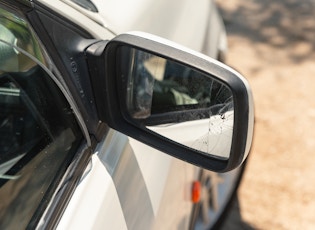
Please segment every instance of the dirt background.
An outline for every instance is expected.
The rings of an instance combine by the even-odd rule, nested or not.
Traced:
[[[228,34],[229,50],[227,58],[227,63],[242,73],[249,81],[253,91],[255,104],[255,132],[253,145],[245,174],[238,193],[238,199],[235,203],[224,229],[315,229],[315,98],[315,0],[310,0],[216,0],[224,20]]]

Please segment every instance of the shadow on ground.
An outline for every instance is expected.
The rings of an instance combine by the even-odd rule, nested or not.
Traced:
[[[219,230],[225,230],[229,229],[238,230],[254,230],[255,228],[251,226],[251,225],[247,223],[242,219],[240,206],[239,203],[238,197],[236,197],[233,202],[231,206],[231,209],[228,213],[224,222],[220,228]]]
[[[315,1],[311,0],[289,0],[285,1],[281,0],[268,1],[253,0],[249,1],[238,1],[238,8],[224,8],[220,7],[220,1],[218,1],[220,10],[222,15],[229,35],[231,36],[235,35],[245,37],[254,43],[267,44],[277,49],[292,49],[288,57],[294,62],[300,62],[311,57],[315,51],[315,45],[314,41],[315,35],[315,26],[314,13]],[[294,47],[302,42],[307,43],[309,47],[303,52],[298,52]]]

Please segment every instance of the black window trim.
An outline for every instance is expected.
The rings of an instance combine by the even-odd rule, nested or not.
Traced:
[[[72,81],[77,81],[74,76],[75,75],[71,70],[69,73],[69,63],[65,63],[66,61],[62,59],[59,52],[58,45],[50,36],[46,26],[50,27],[51,25],[44,22],[43,15],[51,19],[51,22],[56,23],[55,28],[59,27],[58,22],[64,26],[70,31],[74,31],[80,38],[80,44],[76,54],[72,54],[74,59],[86,58],[85,53],[86,49],[93,44],[99,42],[99,40],[95,39],[92,35],[82,28],[75,24],[65,17],[53,11],[43,4],[37,1],[33,1],[33,6],[32,10],[27,12],[26,15],[33,29],[38,36],[40,41],[45,44],[45,49],[49,55],[54,64],[58,68],[57,78],[61,80],[65,87],[67,92],[69,92],[73,103],[75,103],[83,123],[89,136],[93,136],[100,141],[105,130],[104,127],[108,127],[102,123],[101,123],[97,115],[97,110],[90,112],[83,102],[83,98],[78,93],[78,86]],[[92,99],[94,104],[95,99],[94,94]],[[62,28],[59,33],[65,32]],[[97,120],[93,119],[96,114]],[[87,82],[90,86],[92,89],[91,83]],[[74,47],[68,47],[69,50]]]

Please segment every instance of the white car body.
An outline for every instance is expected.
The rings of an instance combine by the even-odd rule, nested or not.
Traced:
[[[192,188],[193,182],[199,180],[201,168],[172,157],[110,128],[105,136],[97,145],[91,158],[64,211],[58,220],[57,229],[145,229],[189,229],[193,215]],[[92,0],[99,12],[92,12],[70,0],[38,0],[39,3],[63,16],[92,35],[95,39],[104,40],[110,40],[118,34],[134,31],[141,31],[160,36],[216,59],[227,51],[226,36],[222,20],[219,16],[213,1],[205,0],[194,1],[188,0],[161,1],[147,0],[135,0],[131,1],[119,0]],[[228,202],[224,199],[231,196],[234,186],[228,186],[224,189],[217,187],[219,194],[216,201],[219,205]],[[223,180],[232,181],[237,177],[240,169],[236,169],[228,174],[221,174],[217,185],[222,184]],[[46,216],[55,204],[52,200],[37,226],[38,230],[45,226]],[[169,135],[175,135],[181,128],[176,128]],[[221,213],[210,221],[215,222]],[[64,184],[60,185],[59,189],[67,182],[65,177]],[[232,136],[231,128],[227,134]],[[59,196],[57,190],[54,196]]]

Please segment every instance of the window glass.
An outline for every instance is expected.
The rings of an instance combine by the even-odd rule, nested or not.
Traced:
[[[23,18],[0,7],[0,141],[0,229],[22,229],[27,227],[30,222],[47,204],[59,180],[75,153],[82,139],[82,135],[70,106],[65,98],[49,75],[51,73],[47,67],[47,60],[34,35]]]

